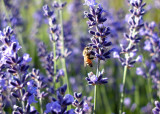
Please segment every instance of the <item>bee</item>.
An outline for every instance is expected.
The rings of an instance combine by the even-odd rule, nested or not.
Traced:
[[[91,54],[92,48],[87,46],[88,47],[85,47],[83,51],[84,61],[84,67],[86,67],[86,65],[90,65],[88,66],[93,67],[92,60],[96,57],[91,57]]]

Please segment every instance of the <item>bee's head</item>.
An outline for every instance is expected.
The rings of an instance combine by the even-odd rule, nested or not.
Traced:
[[[85,50],[92,50],[92,47],[88,46],[87,47],[86,45]]]
[[[91,48],[87,46],[87,47],[84,48],[87,50],[89,50]]]

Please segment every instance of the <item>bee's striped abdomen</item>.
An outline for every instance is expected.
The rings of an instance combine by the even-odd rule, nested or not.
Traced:
[[[88,57],[85,57],[84,60],[85,64],[91,66],[89,67],[93,67],[92,62]]]

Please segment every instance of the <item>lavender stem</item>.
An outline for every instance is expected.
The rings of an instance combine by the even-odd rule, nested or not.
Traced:
[[[61,29],[61,36],[62,44],[62,48],[61,51],[63,55],[64,53],[64,39],[63,26],[63,20],[62,9],[60,9],[59,12],[60,21]],[[70,93],[70,91],[68,90],[70,90],[68,78],[66,66],[66,63],[65,58],[62,58],[62,64],[64,71],[66,80],[65,78],[66,82],[67,80],[67,85],[68,89],[67,90],[69,95]],[[59,3],[61,3],[61,0],[59,0]]]
[[[123,109],[123,105],[124,95],[124,91],[126,78],[127,70],[127,66],[124,67],[123,79],[123,83],[121,95],[120,103],[120,107],[119,114],[122,114]]]
[[[96,114],[96,102],[97,90],[96,92],[97,86],[95,84],[94,93],[94,114]],[[98,78],[100,64],[100,60],[98,59],[97,72],[96,74]]]
[[[41,110],[40,108],[41,114],[43,114],[43,109],[42,102],[42,98],[40,98],[40,100],[39,98],[40,106]]]

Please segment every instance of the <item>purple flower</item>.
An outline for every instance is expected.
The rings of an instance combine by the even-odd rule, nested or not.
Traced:
[[[31,61],[33,59],[29,57],[29,56],[30,55],[25,53],[23,56],[23,61],[27,63]]]
[[[147,39],[144,43],[144,45],[143,49],[147,51],[151,51],[152,49],[152,45],[150,41],[148,40]]]
[[[118,53],[119,52],[113,52],[113,58],[119,58],[120,57]]]
[[[7,46],[3,52],[2,53],[3,56],[6,57],[13,57],[14,53],[17,53],[20,48],[21,50],[21,47],[18,42],[12,42],[10,46]]]
[[[32,94],[37,94],[37,87],[36,87],[33,85],[34,81],[32,80],[28,82],[27,83],[28,86],[27,91],[30,92]]]
[[[88,72],[88,77],[90,77],[90,80],[95,84],[98,79],[96,75],[94,74],[92,73],[94,72],[90,72],[89,74]]]
[[[93,6],[97,5],[96,1],[94,0],[85,0],[85,3],[82,5]]]
[[[138,56],[136,59],[134,58],[136,54],[138,49],[136,48],[138,43],[139,43],[142,38],[139,34],[139,30],[143,27],[144,24],[143,19],[143,15],[145,14],[145,10],[143,9],[146,4],[147,3],[143,3],[142,4],[143,0],[128,0],[129,3],[131,7],[130,12],[131,14],[127,16],[126,17],[127,20],[130,20],[128,21],[130,29],[130,30],[128,34],[124,34],[124,36],[126,40],[127,41],[128,41],[127,45],[120,45],[122,49],[121,50],[121,54],[124,54],[124,56],[120,57],[118,57],[119,61],[121,62],[123,66],[127,66],[128,68],[133,67],[136,62],[142,62],[142,56]]]
[[[143,56],[141,55],[139,55],[136,59],[137,62],[142,62]]]
[[[50,17],[52,16],[54,12],[52,10],[51,12],[48,5],[44,5],[43,7],[44,15]]]
[[[36,103],[38,102],[35,100],[35,96],[37,93],[37,87],[34,86],[34,81],[32,80],[28,82],[27,83],[28,86],[27,91],[30,92],[28,93],[32,95],[29,95],[28,100],[28,102],[29,104]]]
[[[1,78],[0,76],[0,88],[4,88],[2,89],[5,90],[7,89],[6,80]]]
[[[47,113],[52,112],[52,111],[56,113],[60,113],[61,111],[61,105],[56,101],[57,102],[52,102],[47,104],[46,107],[45,113]]]
[[[74,100],[73,96],[69,94],[66,94],[63,99],[63,103],[65,103],[67,105],[72,104],[72,103]]]
[[[139,68],[136,68],[136,74],[139,75],[143,75],[144,73],[143,69],[141,67],[137,67]]]
[[[32,93],[32,95],[28,97],[28,103],[30,104],[35,103],[39,102],[35,100],[35,97]]]
[[[83,105],[83,111],[86,112],[90,109],[90,108],[86,102],[84,102]]]
[[[86,77],[86,81],[87,80],[89,85],[103,84],[107,83],[108,81],[107,82],[108,78],[102,78],[103,76],[104,70],[103,70],[97,74],[99,75],[97,76],[92,72],[88,73],[88,77]]]
[[[34,106],[31,106],[30,108],[30,112],[34,112],[37,111]]]
[[[155,101],[155,106],[157,106],[153,109],[152,110],[153,114],[159,114],[160,112],[160,102],[159,101]]]
[[[131,99],[129,98],[125,98],[124,100],[124,104],[127,108],[128,107],[131,105]]]
[[[135,3],[133,4],[137,3],[140,4],[141,2],[141,0],[130,0],[129,3],[131,4]]]
[[[129,53],[130,57],[132,57],[136,56],[136,52],[133,52]]]
[[[92,98],[88,98],[86,97],[82,98],[82,93],[76,93],[75,91],[74,96],[75,100],[74,101],[72,104],[75,108],[76,107],[75,111],[73,111],[77,114],[84,114],[82,113],[88,114],[90,109],[92,109],[91,104],[91,102]]]

